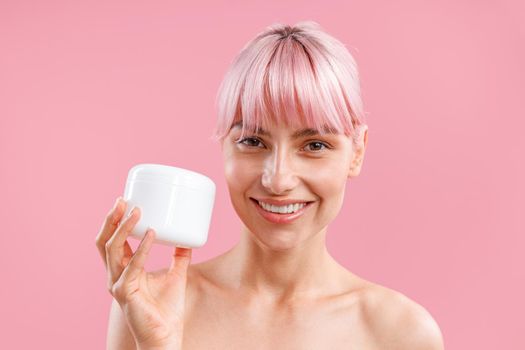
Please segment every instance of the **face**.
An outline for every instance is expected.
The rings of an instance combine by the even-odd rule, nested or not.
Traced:
[[[246,227],[257,241],[273,249],[287,249],[293,247],[323,231],[339,212],[343,202],[346,184],[349,177],[358,176],[364,153],[364,145],[360,142],[354,144],[349,136],[342,134],[334,134],[320,135],[311,130],[272,124],[253,134],[245,134],[243,139],[238,141],[241,134],[242,125],[238,124],[232,128],[222,144],[226,179],[233,207]],[[308,202],[305,207],[293,214],[269,213],[264,209],[277,209],[267,207],[263,209],[257,201],[290,200],[294,203]],[[364,141],[366,145],[366,129]]]

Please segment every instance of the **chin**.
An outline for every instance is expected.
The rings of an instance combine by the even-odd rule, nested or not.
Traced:
[[[264,246],[264,248],[269,249],[275,251],[284,251],[292,249],[300,245],[298,238],[294,232],[283,230],[268,231],[259,233],[255,231],[248,229],[249,233],[258,244]]]

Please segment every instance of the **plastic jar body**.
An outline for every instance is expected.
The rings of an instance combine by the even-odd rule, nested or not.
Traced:
[[[129,235],[141,240],[149,226],[154,229],[156,233],[155,242],[165,245],[195,248],[203,246],[207,241],[215,197],[215,185],[212,180],[201,174],[181,168],[157,164],[139,164],[130,169],[123,197],[128,203],[125,215],[127,215],[135,205],[141,209],[141,217]]]

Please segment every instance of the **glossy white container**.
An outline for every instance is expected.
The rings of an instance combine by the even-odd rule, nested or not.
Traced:
[[[196,172],[181,168],[158,164],[137,164],[129,170],[123,198],[127,201],[126,217],[134,206],[141,208],[141,218],[129,235],[141,240],[149,227],[153,228],[156,233],[155,242],[159,244],[192,248],[202,247],[206,243],[214,204],[216,187],[214,182],[206,176]]]

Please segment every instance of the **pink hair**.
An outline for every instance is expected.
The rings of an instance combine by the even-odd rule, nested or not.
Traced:
[[[325,132],[335,132],[353,136],[355,140],[357,126],[364,123],[364,115],[361,98],[358,71],[354,58],[342,43],[322,30],[319,24],[313,21],[302,21],[293,26],[277,23],[272,24],[246,44],[234,60],[221,83],[216,98],[216,107],[218,107],[218,120],[211,138],[222,140],[229,132],[234,123],[242,121],[242,137],[246,132],[251,133],[271,122],[294,126],[300,125],[315,129],[321,134]]]

